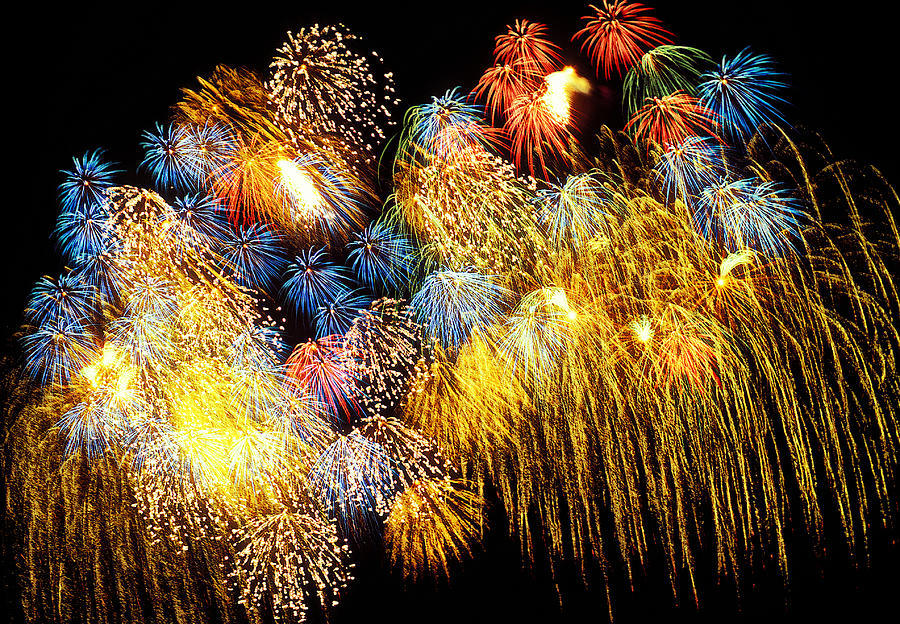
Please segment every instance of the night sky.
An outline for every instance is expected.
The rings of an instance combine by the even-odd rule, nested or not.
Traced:
[[[517,17],[549,23],[553,40],[564,46],[567,61],[588,72],[586,60],[569,40],[582,23],[587,3],[562,0],[515,2],[431,0],[427,2],[246,2],[238,8],[226,3],[187,7],[126,1],[105,9],[89,3],[26,2],[6,15],[5,79],[7,168],[0,249],[4,282],[2,330],[6,337],[19,325],[25,298],[35,280],[43,274],[58,275],[62,266],[50,237],[58,211],[56,188],[73,157],[102,146],[126,170],[122,182],[148,185],[134,170],[141,159],[140,134],[166,118],[182,87],[194,87],[196,75],[208,75],[216,64],[242,65],[264,72],[286,30],[314,24],[344,23],[384,57],[386,70],[393,71],[402,111],[458,85],[468,92],[491,63],[494,37]],[[820,131],[838,158],[853,158],[877,166],[896,184],[900,184],[896,97],[896,37],[893,18],[875,4],[844,3],[840,12],[824,9],[829,3],[756,1],[739,5],[732,2],[648,0],[680,44],[702,48],[717,59],[749,47],[773,55],[790,77],[788,120]],[[601,585],[584,592],[563,570],[564,610],[561,617],[552,580],[541,566],[532,573],[522,570],[517,546],[498,530],[487,539],[487,554],[462,570],[449,589],[402,588],[398,578],[388,578],[376,562],[362,568],[342,610],[335,613],[334,622],[348,622],[363,616],[376,623],[395,616],[399,621],[583,621],[606,619]],[[743,611],[747,620],[831,615],[866,619],[883,607],[895,608],[897,546],[874,551],[872,569],[857,572],[837,553],[827,561],[801,560],[792,582],[789,612],[777,572],[758,580],[758,587],[744,596]],[[664,578],[646,580],[635,592],[619,591],[620,621],[640,621],[651,616],[692,622],[734,617],[739,611],[729,584],[717,588],[712,576],[702,581],[701,609],[671,606]],[[595,97],[596,110],[582,112],[594,122],[622,127],[616,111]]]

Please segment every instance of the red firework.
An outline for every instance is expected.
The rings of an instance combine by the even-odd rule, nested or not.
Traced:
[[[592,16],[582,16],[587,21],[587,26],[573,35],[573,41],[582,35],[586,38],[582,45],[582,50],[587,49],[599,75],[601,64],[605,79],[610,79],[614,67],[621,76],[631,65],[636,63],[644,53],[651,48],[673,42],[673,34],[662,27],[662,23],[658,18],[648,15],[651,9],[639,3],[631,3],[624,0],[603,0],[603,8],[589,5],[597,14]]]
[[[535,154],[542,173],[546,176],[547,170],[547,161],[565,152],[570,134],[566,126],[548,105],[545,99],[547,89],[545,84],[539,89],[516,98],[509,107],[507,120],[505,126],[512,140],[511,148],[517,168],[521,170],[524,159],[531,174],[535,174]]]
[[[541,76],[557,71],[562,63],[562,57],[559,52],[559,46],[545,38],[548,29],[546,25],[525,20],[516,20],[513,26],[508,26],[508,33],[495,37],[496,43],[494,52],[496,64],[514,67],[521,64],[523,73]]]
[[[319,401],[328,406],[330,412],[343,421],[361,414],[359,405],[355,397],[356,387],[347,365],[348,354],[343,342],[343,335],[330,335],[314,341],[310,340],[303,344],[297,346],[288,358],[286,364],[286,372],[291,381],[314,396]]]
[[[677,91],[673,94],[660,98],[651,98],[643,107],[639,109],[626,125],[626,131],[632,131],[637,143],[645,143],[648,149],[651,143],[655,142],[665,148],[674,144],[679,144],[689,137],[705,135],[716,137],[715,125],[712,112],[700,105],[698,99],[682,91]]]
[[[526,73],[521,63],[516,66],[506,65],[496,65],[486,70],[479,80],[473,93],[475,101],[484,96],[486,110],[490,115],[492,125],[496,118],[505,116],[513,101],[518,97],[538,87],[541,75],[533,73]]]
[[[718,366],[714,335],[695,324],[677,325],[663,340],[659,348],[657,363],[657,374],[660,381],[669,387],[681,383],[685,383],[698,390],[704,390],[709,379],[720,385],[721,381],[717,372]]]

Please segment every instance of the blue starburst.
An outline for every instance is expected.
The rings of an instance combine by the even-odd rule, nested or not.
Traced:
[[[315,317],[316,329],[316,336],[321,337],[334,334],[344,335],[361,311],[367,309],[371,302],[371,298],[365,295],[364,291],[360,290],[340,291],[335,298],[320,307]]]
[[[324,248],[313,248],[301,252],[288,266],[285,273],[286,278],[281,290],[281,294],[292,310],[299,316],[309,319],[323,306],[330,301],[334,301],[340,294],[353,288],[353,282],[346,268],[328,260]]]
[[[94,361],[99,355],[96,343],[96,337],[80,319],[73,319],[66,317],[58,317],[38,327],[36,331],[25,336],[22,340],[25,356],[25,368],[29,375],[43,384],[66,384],[85,367]]]
[[[73,158],[74,169],[61,171],[65,176],[64,182],[59,186],[61,203],[65,211],[71,211],[81,207],[93,204],[102,204],[105,200],[105,190],[112,186],[115,174],[122,172],[113,168],[116,165],[101,160],[106,152],[100,148],[92,152],[86,152],[81,159]]]
[[[748,47],[731,59],[724,57],[716,68],[703,74],[698,89],[701,104],[717,115],[726,135],[744,144],[760,124],[778,122],[787,123],[777,107],[787,102],[778,94],[788,86],[784,79],[785,74],[777,71],[773,59],[767,55],[752,52]]]
[[[261,223],[254,223],[248,227],[238,226],[236,230],[228,229],[221,247],[221,256],[225,269],[232,273],[237,281],[245,287],[268,290],[281,272],[286,260],[278,235]]]
[[[146,131],[141,135],[144,140],[139,145],[145,149],[145,157],[139,167],[149,172],[160,191],[166,191],[173,187],[176,192],[188,191],[192,186],[193,157],[188,132],[182,127],[175,124],[163,125],[157,123],[154,131]]]
[[[414,249],[408,239],[386,222],[381,221],[369,225],[361,232],[355,234],[355,239],[348,243],[348,261],[360,282],[375,292],[395,293],[406,287],[410,281],[414,262]]]
[[[466,341],[474,330],[484,328],[498,322],[507,308],[512,293],[498,284],[498,276],[481,274],[468,266],[459,271],[445,270],[434,272],[426,277],[420,290],[411,298],[410,305],[420,322],[432,338],[439,340],[444,347],[456,351]]]

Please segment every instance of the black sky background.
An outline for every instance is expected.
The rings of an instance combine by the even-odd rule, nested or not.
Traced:
[[[0,264],[3,282],[2,331],[6,337],[18,327],[25,298],[35,280],[43,274],[58,275],[62,266],[50,237],[58,211],[56,188],[73,157],[102,146],[127,172],[121,179],[127,183],[148,184],[133,172],[141,158],[140,133],[166,118],[182,87],[195,85],[195,75],[207,75],[216,64],[242,65],[264,72],[285,31],[312,24],[344,23],[384,57],[386,69],[393,70],[402,111],[458,85],[468,92],[491,61],[494,37],[517,17],[549,23],[552,37],[565,48],[567,60],[588,71],[587,61],[568,40],[581,25],[587,2],[439,1],[435,2],[247,2],[237,7],[220,3],[182,5],[123,2],[115,5],[24,3],[7,13],[3,72],[7,174],[0,203]],[[838,158],[852,158],[876,165],[896,184],[900,184],[900,161],[897,157],[896,36],[890,6],[760,0],[752,3],[647,0],[681,44],[703,48],[716,59],[748,46],[774,56],[790,77],[788,120],[819,130]],[[554,582],[540,565],[532,572],[522,569],[516,543],[504,538],[502,528],[488,536],[487,553],[460,571],[450,589],[405,588],[376,563],[365,564],[335,621],[447,621],[603,621],[607,614],[600,587],[583,592],[563,570],[564,610],[560,615]],[[835,616],[865,619],[886,607],[897,613],[897,545],[874,550],[872,568],[856,572],[839,552],[824,560],[800,557],[789,594],[783,593],[777,573],[761,576],[741,602],[745,621]],[[659,617],[680,621],[734,620],[739,612],[730,586],[717,587],[711,575],[704,583],[699,612],[690,604],[674,608],[662,584],[647,580],[634,592],[620,591],[617,598],[621,623]],[[594,122],[622,123],[613,109],[594,99],[596,110],[584,113]]]

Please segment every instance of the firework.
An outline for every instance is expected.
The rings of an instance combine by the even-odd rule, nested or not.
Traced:
[[[535,164],[539,165],[541,172],[546,175],[548,166],[557,157],[565,154],[568,146],[569,131],[564,123],[560,123],[560,115],[548,103],[546,83],[540,90],[517,97],[510,106],[505,126],[512,138],[511,149],[518,169],[524,169],[526,164],[529,172],[534,176],[536,169]]]
[[[285,279],[281,291],[284,298],[298,317],[308,319],[313,317],[322,306],[341,297],[343,293],[352,289],[353,283],[346,268],[328,261],[325,248],[304,250],[289,263],[285,271]]]
[[[661,156],[655,169],[660,176],[663,190],[667,198],[672,202],[679,196],[686,204],[692,204],[698,193],[726,175],[728,167],[722,147],[713,137],[688,136],[682,142],[669,144]]]
[[[377,517],[385,513],[393,496],[393,477],[390,459],[379,445],[370,441],[355,430],[346,435],[339,435],[336,440],[323,451],[309,472],[310,486],[323,502],[326,508],[338,518],[346,535],[358,537],[377,530]]]
[[[212,172],[210,181],[214,195],[218,198],[233,220],[241,220],[248,225],[264,215],[279,214],[281,210],[281,205],[274,196],[275,184],[278,169],[276,164],[283,155],[277,143],[273,143],[258,135],[254,134],[247,138],[240,137],[235,139],[234,148],[227,160]]]
[[[576,248],[604,232],[607,224],[606,218],[615,208],[615,204],[611,200],[609,191],[604,187],[602,178],[595,172],[569,176],[563,185],[549,184],[550,188],[539,192],[535,200],[539,211],[539,220],[546,229],[553,245],[558,251],[571,246]]]
[[[379,221],[368,226],[361,232],[354,235],[355,240],[351,240],[347,245],[349,251],[347,258],[360,283],[377,292],[395,292],[405,287],[409,282],[412,274],[414,253],[413,247],[406,237],[401,234],[387,222]]]
[[[712,111],[720,122],[726,135],[739,143],[747,141],[761,123],[786,122],[777,107],[787,103],[778,93],[788,87],[781,72],[776,71],[773,59],[766,55],[752,52],[748,47],[731,59],[724,57],[716,68],[703,74],[698,89],[701,105]]]
[[[498,139],[490,127],[485,126],[481,117],[481,107],[466,103],[465,98],[457,89],[452,89],[440,97],[433,97],[431,103],[410,108],[404,118],[404,125],[399,152],[404,158],[414,162],[422,161],[426,164],[434,159],[440,162],[451,162],[457,159],[466,157],[471,151],[482,149],[496,143]]]
[[[519,377],[510,377],[507,372],[492,340],[487,340],[476,334],[461,350],[455,360],[451,360],[440,346],[436,345],[432,359],[424,373],[416,377],[403,410],[405,421],[434,440],[454,462],[465,467],[471,466],[477,477],[481,478],[493,473],[492,459],[501,459],[504,450],[511,445],[515,419],[526,410],[530,402]],[[482,392],[483,387],[492,387],[492,392]]]
[[[321,337],[334,334],[344,334],[348,331],[354,320],[371,302],[371,298],[367,296],[364,291],[358,289],[351,291],[340,291],[333,300],[328,301],[321,305],[314,318],[317,336]]]
[[[99,150],[85,153],[81,159],[73,158],[74,170],[61,170],[66,178],[59,188],[61,202],[65,211],[72,211],[95,204],[102,204],[105,200],[105,190],[111,187],[116,174],[121,172],[112,168],[116,165],[101,160],[106,152]]]
[[[612,76],[614,70],[621,75],[637,62],[645,50],[656,45],[671,43],[672,34],[664,29],[660,20],[649,14],[652,10],[644,5],[626,0],[603,0],[602,9],[594,5],[588,5],[595,11],[595,15],[582,17],[587,21],[587,25],[573,36],[573,41],[583,36],[582,50],[586,49],[599,75],[601,65],[604,77],[609,80]]]
[[[202,125],[188,125],[185,134],[183,148],[188,157],[184,163],[193,184],[199,187],[206,184],[213,173],[226,167],[233,155],[234,143],[234,136],[227,127],[213,122],[207,122]]]
[[[552,289],[543,289],[526,294],[506,322],[505,333],[498,345],[512,375],[518,373],[528,380],[528,385],[540,384],[546,373],[554,368],[559,360],[560,352],[568,346],[569,324],[576,318],[577,313],[569,307],[564,291]]]
[[[73,263],[73,273],[78,279],[95,288],[104,297],[109,300],[116,300],[119,295],[120,286],[124,281],[124,263],[119,255],[120,250],[115,239],[111,239],[94,252],[79,255]]]
[[[61,252],[67,260],[74,260],[81,256],[94,254],[106,246],[111,236],[108,220],[108,215],[102,204],[78,202],[74,208],[64,209],[59,215],[54,233],[58,241]]]
[[[660,98],[653,98],[636,112],[629,121],[625,129],[634,132],[636,142],[655,142],[664,148],[681,143],[693,136],[715,136],[715,130],[710,111],[701,106],[696,98],[680,91]]]
[[[177,219],[173,224],[171,232],[175,239],[172,243],[173,247],[178,248],[180,244],[194,247],[202,245],[210,249],[215,249],[228,234],[227,223],[219,201],[208,195],[197,193],[176,198],[172,204],[172,210]]]
[[[26,368],[30,375],[45,385],[55,383],[66,384],[95,358],[96,351],[96,338],[85,325],[82,320],[61,317],[41,326],[34,332],[23,338]]]
[[[803,213],[797,199],[776,183],[769,182],[765,183],[749,178],[734,181],[722,180],[705,188],[700,192],[694,217],[698,227],[707,237],[720,242],[732,250],[751,247],[774,256],[780,255],[798,240],[799,223]]]
[[[423,338],[422,328],[410,318],[409,309],[399,301],[385,298],[373,302],[369,310],[362,311],[346,334],[345,342],[348,358],[347,365],[358,389],[359,400],[368,415],[376,416],[392,412],[408,394],[410,385],[421,373],[428,353]]]
[[[288,33],[288,39],[280,48],[270,66],[271,78],[266,84],[280,127],[290,136],[336,134],[353,145],[359,159],[369,159],[373,144],[386,137],[380,123],[386,122],[388,127],[393,125],[390,110],[395,103],[392,74],[386,72],[376,81],[373,64],[381,65],[381,58],[373,51],[371,59],[354,53],[348,46],[359,38],[340,26],[315,26]]]
[[[336,604],[341,591],[352,578],[347,560],[349,549],[339,538],[333,526],[309,513],[284,511],[258,516],[236,531],[232,537],[238,546],[233,576],[240,589],[240,600],[246,607],[272,613],[277,620],[288,618],[303,622],[313,600],[321,607],[330,607]]]
[[[513,25],[509,26],[506,33],[495,38],[496,43],[494,51],[495,58],[499,64],[508,65],[520,64],[526,74],[545,75],[554,71],[562,64],[562,58],[559,52],[560,47],[546,38],[548,30],[546,25],[525,20],[516,20]]]
[[[441,343],[445,348],[455,351],[466,341],[473,331],[488,327],[500,319],[510,297],[510,293],[496,282],[498,277],[479,273],[465,266],[461,271],[444,270],[433,273],[426,277],[421,288],[411,299],[410,305],[430,336]]]
[[[703,69],[713,64],[709,55],[699,49],[682,46],[662,45],[649,51],[642,56],[639,63],[630,69],[625,78],[623,89],[624,109],[627,116],[632,117],[644,103],[655,98],[662,98],[677,92],[683,92],[692,96],[696,94],[696,87]]]
[[[280,273],[285,263],[285,258],[277,234],[263,224],[254,224],[247,227],[238,225],[234,230],[228,230],[221,244],[221,254],[224,267],[232,272],[238,282],[246,286],[267,289]]]
[[[539,76],[530,75],[524,72],[521,62],[515,66],[507,64],[496,65],[486,70],[479,80],[473,93],[473,97],[477,100],[484,97],[485,101],[485,107],[489,114],[492,124],[503,118],[514,100],[528,92],[532,91],[539,85]]]
[[[65,320],[89,319],[97,314],[97,309],[94,297],[95,293],[92,287],[81,282],[75,274],[62,275],[58,280],[45,276],[38,280],[29,298],[25,312],[28,319],[35,324],[51,323],[60,319]]]
[[[675,600],[697,596],[695,581],[713,557],[718,574],[742,589],[744,573],[764,557],[785,573],[792,566],[798,530],[818,548],[824,535],[843,534],[849,551],[867,547],[874,522],[891,523],[897,451],[897,291],[892,276],[900,240],[893,219],[897,195],[874,173],[833,161],[820,140],[779,126],[783,78],[768,57],[745,51],[700,75],[709,58],[698,50],[670,45],[670,35],[643,5],[609,0],[575,36],[607,78],[625,71],[626,133],[603,127],[594,154],[575,136],[576,94],[591,86],[562,61],[543,24],[519,20],[497,39],[494,62],[473,93],[511,140],[511,163],[501,155],[501,135],[456,88],[406,113],[389,180],[375,177],[377,150],[393,101],[390,75],[378,76],[379,57],[354,53],[358,39],[340,27],[310,27],[288,35],[265,82],[253,71],[219,66],[174,108],[172,122],[143,135],[144,168],[161,191],[111,186],[112,169],[91,151],[65,176],[55,238],[71,270],[38,281],[27,302],[21,342],[26,376],[17,390],[27,410],[11,416],[3,463],[14,471],[8,503],[24,515],[29,619],[96,619],[114,603],[125,619],[150,610],[173,622],[208,617],[179,605],[206,605],[214,621],[323,619],[351,577],[347,539],[368,551],[380,539],[392,564],[410,581],[445,578],[478,549],[486,498],[504,512],[526,559],[599,564],[604,585],[632,584],[653,561],[663,563]],[[846,226],[823,220],[822,214],[848,215]],[[411,300],[371,297],[358,286]],[[109,579],[134,577],[145,582],[115,586]]]
[[[140,144],[145,150],[145,157],[140,166],[149,171],[155,182],[160,188],[166,190],[173,188],[177,191],[184,191],[189,189],[191,185],[191,175],[193,158],[191,141],[187,132],[182,127],[172,124],[165,126],[156,123],[155,131],[145,131],[141,137],[145,140]]]
[[[317,228],[337,239],[346,240],[349,232],[361,228],[365,221],[363,208],[359,202],[360,192],[352,186],[351,182],[338,174],[321,159],[311,155],[304,155],[291,160],[279,159],[276,164],[280,172],[276,178],[275,197],[281,201],[288,222],[296,222],[308,228]]]
[[[449,479],[423,479],[408,486],[395,500],[385,524],[385,541],[390,552],[391,563],[401,568],[404,577],[412,581],[428,575],[447,578],[453,565],[469,557],[482,531],[482,512],[483,500],[468,489],[466,482]]]
[[[349,356],[340,336],[326,336],[315,341],[311,340],[296,347],[286,362],[286,373],[298,387],[307,392],[327,407],[332,417],[342,421],[354,418],[360,412],[357,397],[358,392],[349,368]]]

